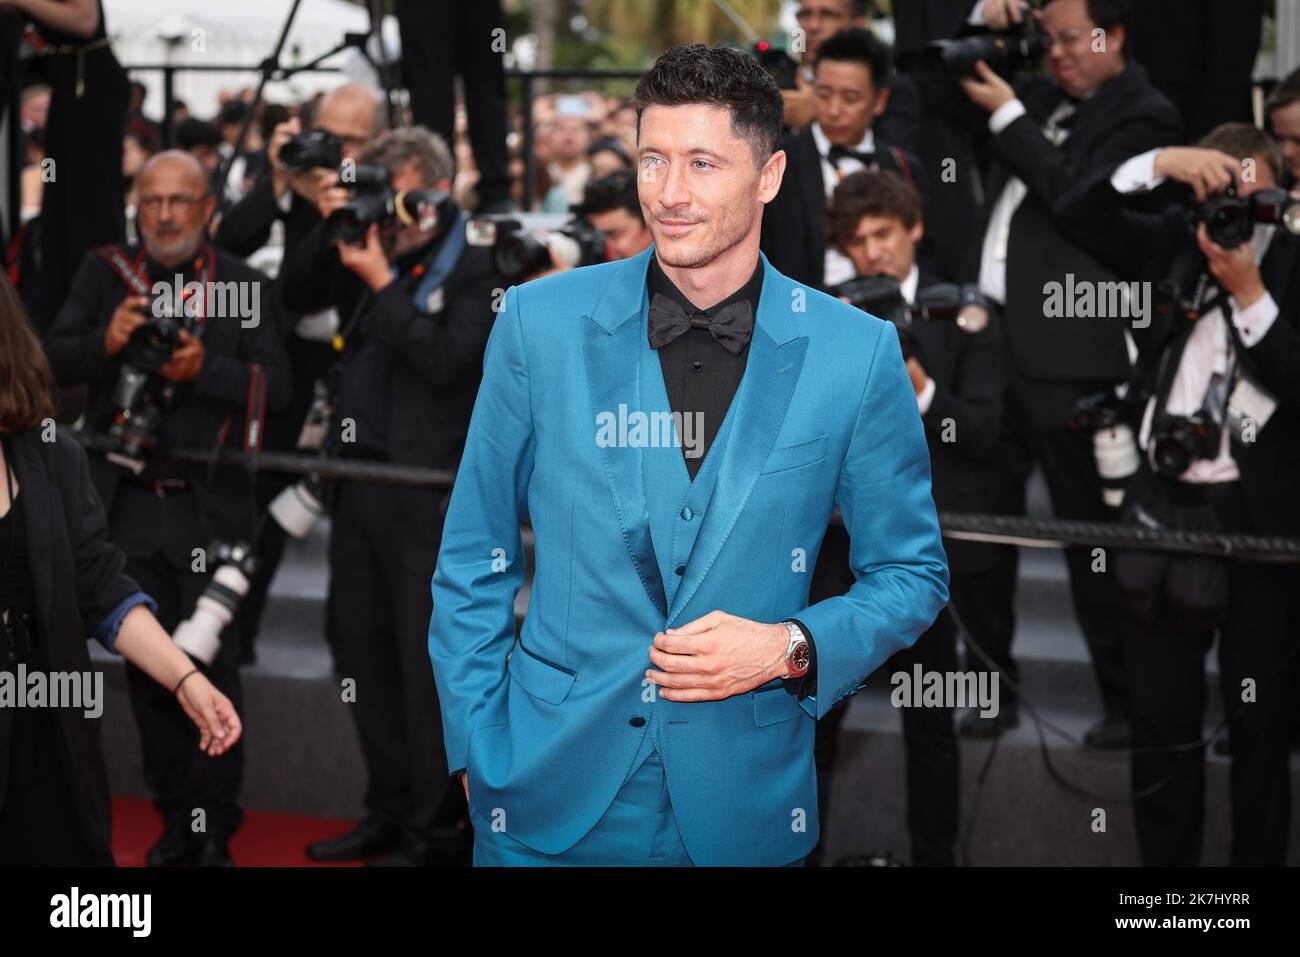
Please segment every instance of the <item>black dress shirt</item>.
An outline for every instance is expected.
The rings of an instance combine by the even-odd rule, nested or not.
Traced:
[[[657,350],[671,411],[684,420],[686,416],[700,414],[703,427],[700,454],[692,458],[683,442],[683,455],[689,475],[694,480],[718,432],[743,377],[749,351],[748,341],[738,354],[733,354],[716,340],[707,328],[691,328]],[[702,313],[712,317],[725,307],[747,299],[756,318],[764,270],[760,259],[746,284],[729,296],[706,309],[700,309],[683,294],[662,270],[656,256],[652,255],[647,273],[647,287],[650,300],[658,293],[671,298],[690,316]],[[786,679],[786,689],[801,698],[816,693],[816,661],[815,646],[809,628],[796,621],[809,642],[810,666],[803,679]]]

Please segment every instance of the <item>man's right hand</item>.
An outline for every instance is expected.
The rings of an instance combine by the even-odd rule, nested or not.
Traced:
[[[267,152],[271,170],[274,195],[279,200],[291,186],[293,176],[280,165],[279,158],[281,149],[289,140],[300,132],[300,123],[297,116],[275,126],[267,148]]]
[[[1199,202],[1204,202],[1207,197],[1222,192],[1235,183],[1242,169],[1241,160],[1219,150],[1194,147],[1169,147],[1159,151],[1154,160],[1153,169],[1156,176],[1170,179],[1191,186]]]
[[[468,785],[467,772],[462,772],[460,776],[464,790],[467,802],[468,804],[469,796],[469,790]]]
[[[797,129],[807,128],[815,117],[815,98],[813,88],[804,78],[802,68],[796,71],[796,87],[792,89],[784,89],[780,91],[784,101],[784,121],[787,126]]]
[[[114,311],[105,335],[104,345],[106,355],[114,356],[121,352],[134,330],[148,321],[141,311],[149,304],[149,297],[142,295],[128,295]]]
[[[325,174],[318,178],[314,202],[321,217],[326,219],[332,213],[352,200],[353,194],[350,190],[340,185],[337,172],[333,170],[313,170],[301,175],[306,176],[312,173]]]

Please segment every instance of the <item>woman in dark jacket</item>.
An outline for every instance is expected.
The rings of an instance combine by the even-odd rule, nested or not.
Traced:
[[[125,556],[108,541],[105,514],[91,482],[85,453],[73,439],[54,430],[54,378],[11,284],[0,274],[0,865],[112,865],[109,796],[97,715],[103,701],[86,701],[102,690],[102,676],[95,682],[86,641],[91,636],[171,690],[200,731],[199,748],[214,757],[228,750],[241,736],[241,723],[232,705],[176,646],[151,613],[152,600],[123,572]],[[53,700],[55,688],[82,689],[79,701]],[[48,693],[42,703],[32,689],[43,683]]]

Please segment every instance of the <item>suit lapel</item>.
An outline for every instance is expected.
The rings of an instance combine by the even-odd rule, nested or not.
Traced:
[[[701,528],[667,617],[672,626],[699,588],[724,545],[745,506],[782,425],[802,367],[808,340],[802,336],[792,306],[794,285],[771,267],[763,256],[764,280],[750,353],[742,381],[730,408],[730,434],[723,448],[716,484]]]
[[[50,518],[61,507],[59,502],[52,500],[52,487],[40,456],[30,447],[31,443],[38,440],[31,431],[24,434],[14,435],[10,443],[14,458],[13,468],[19,484],[18,495],[24,500],[23,515],[27,538],[29,572],[36,602],[36,611],[42,634],[48,634],[52,615],[52,580],[51,569],[53,561],[51,550],[53,535]],[[72,441],[62,437],[59,441]]]
[[[652,246],[645,252],[625,261],[623,270],[613,277],[602,298],[584,324],[584,354],[593,411],[592,430],[606,415],[621,419],[620,408],[629,412],[646,409],[641,397],[640,351],[650,349],[639,320],[645,307],[645,277]],[[621,441],[598,447],[628,555],[648,596],[662,617],[667,615],[667,601],[651,535],[643,472],[644,450],[636,444]]]

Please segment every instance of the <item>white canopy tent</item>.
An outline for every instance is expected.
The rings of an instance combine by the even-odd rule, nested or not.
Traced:
[[[273,52],[292,0],[103,0],[107,27],[118,59],[124,66],[170,64],[246,64],[254,69],[241,72],[176,72],[174,95],[186,103],[193,115],[210,119],[218,108],[218,93],[223,89],[257,85],[257,65]],[[302,0],[279,63],[286,67],[305,64],[340,44],[345,33],[365,33],[370,27],[366,8],[339,0]],[[267,85],[266,99],[278,102],[296,102],[352,78],[374,83],[374,74],[355,49],[325,60],[325,65],[341,68],[345,73],[304,73]],[[132,75],[148,88],[145,113],[160,120],[163,110],[163,79],[161,71],[134,71]],[[397,55],[397,23],[388,16],[383,27],[390,58]]]

